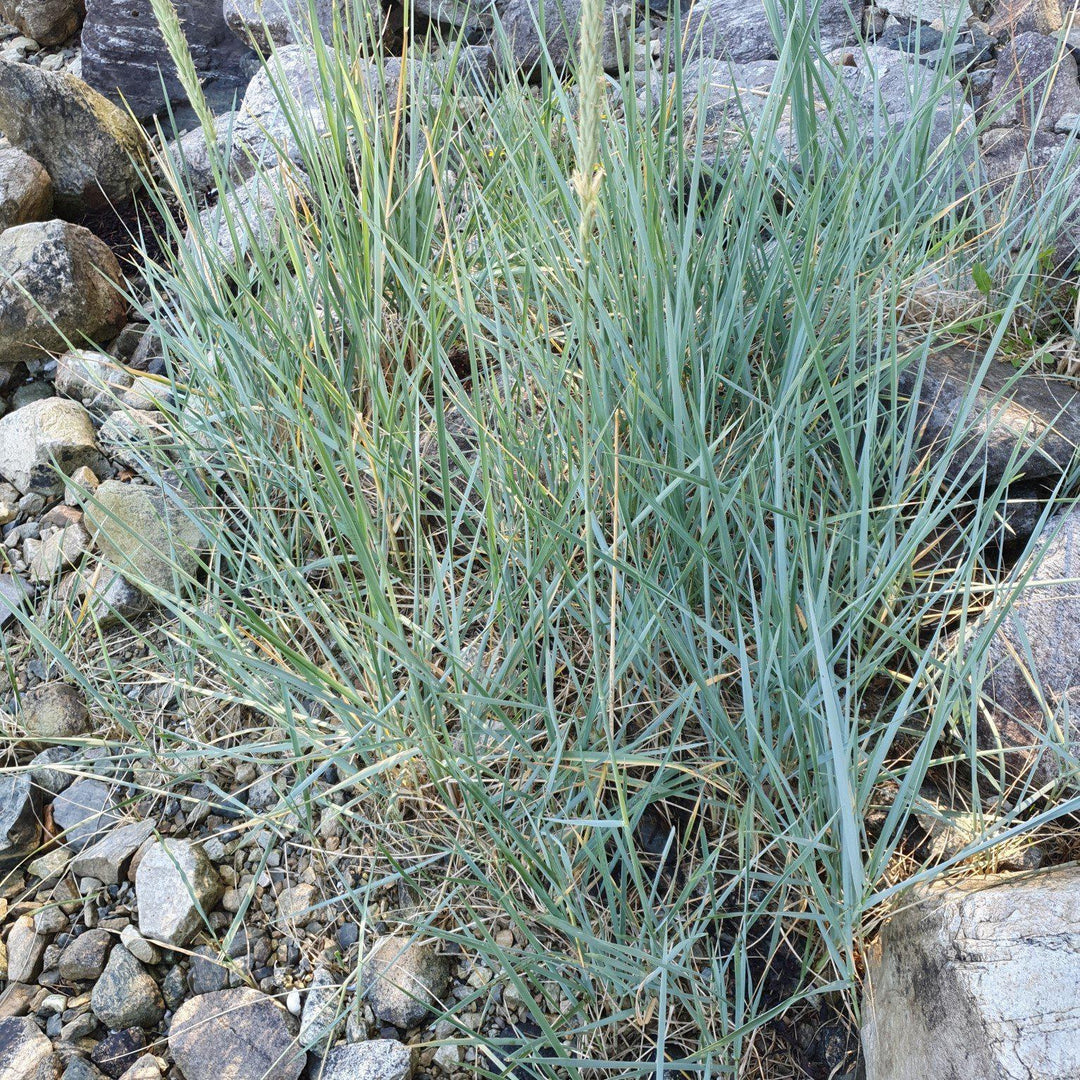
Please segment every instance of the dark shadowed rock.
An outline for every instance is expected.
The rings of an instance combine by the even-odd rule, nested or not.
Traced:
[[[305,1068],[307,1055],[296,1042],[297,1021],[270,997],[252,989],[242,988],[215,992],[191,998],[178,1008],[170,1025],[168,1043],[174,1060],[187,1080],[295,1080]]]
[[[21,862],[37,848],[40,833],[40,791],[34,786],[29,772],[9,772],[0,776],[0,870],[5,870]]]
[[[972,878],[954,885],[937,885],[904,897],[870,953],[863,1002],[863,1042],[868,1080],[984,1080],[1038,1076],[1042,1080],[1071,1080],[1080,1074],[1080,1039],[1077,1034],[1080,1011],[1080,955],[1076,947],[1076,928],[1080,919],[1080,870],[1062,867],[1027,877]]]
[[[1007,361],[993,360],[975,393],[967,425],[967,434],[951,458],[947,475],[981,483],[983,476],[989,489],[1002,481],[1053,484],[1075,465],[1080,444],[1080,394],[1068,380],[1033,372],[1019,376]],[[900,394],[909,399],[917,394],[921,445],[935,461],[945,450],[982,359],[979,355],[959,348],[934,353],[921,371],[914,364],[899,374]]]
[[[67,339],[77,345],[87,340],[109,340],[122,327],[128,307],[118,289],[122,281],[119,265],[111,250],[89,230],[61,220],[23,224],[0,233],[0,365],[41,358],[42,352],[64,352]]]
[[[141,1028],[133,1027],[111,1033],[94,1047],[90,1057],[98,1069],[106,1076],[117,1080],[124,1075],[128,1068],[132,1067],[145,1052],[147,1045],[147,1039]]]
[[[577,54],[580,34],[581,0],[544,0],[542,5],[536,0],[502,0],[497,6],[497,13],[516,64],[525,73],[538,74],[546,51],[556,71],[562,71],[573,66]],[[602,63],[605,71],[614,72],[629,64],[631,51],[627,6],[617,0],[605,0],[603,18]]]
[[[60,1075],[60,1063],[54,1052],[50,1041],[29,1017],[11,1017],[0,1020],[0,1077],[4,1080],[56,1080]]]
[[[70,785],[53,801],[53,818],[56,825],[63,833],[61,838],[69,849],[78,852],[116,825],[118,818],[112,793],[108,785],[98,780],[82,779]]]
[[[52,181],[45,168],[35,159],[17,147],[0,148],[0,233],[13,226],[46,219],[53,213],[54,191]]]
[[[114,100],[126,102],[140,119],[151,115],[163,106],[162,73],[169,98],[177,102],[184,99],[182,88],[155,19],[149,0],[87,0],[87,11],[82,33],[82,76],[91,86]],[[176,7],[190,47],[195,66],[208,95],[227,106],[232,96],[243,87],[255,67],[255,55],[231,33],[222,14],[222,0],[178,0]]]
[[[21,63],[0,61],[0,128],[14,145],[24,150],[43,165],[53,181],[57,206],[64,212],[79,212],[127,202],[139,182],[136,163],[146,155],[146,140],[141,128],[122,110],[67,71],[52,72]]]

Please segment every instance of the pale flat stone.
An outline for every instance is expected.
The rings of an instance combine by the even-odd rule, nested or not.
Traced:
[[[953,886],[935,886],[903,899],[870,956],[863,1002],[863,1038],[868,1080],[1073,1080],[1080,1075],[1080,867],[1046,870],[1030,877],[972,878]]]
[[[77,878],[92,877],[106,884],[118,884],[126,874],[128,866],[137,849],[153,834],[155,823],[151,820],[127,825],[111,830],[93,844],[82,851],[72,861],[72,869]]]

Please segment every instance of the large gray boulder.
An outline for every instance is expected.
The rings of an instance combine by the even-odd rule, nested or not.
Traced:
[[[276,49],[265,65],[251,80],[246,89],[236,120],[234,131],[234,157],[247,156],[262,165],[273,165],[281,155],[299,161],[300,156],[293,144],[292,128],[283,108],[281,95],[287,95],[290,110],[306,118],[314,132],[326,131],[324,98],[317,60],[311,47],[300,42]],[[357,70],[362,73],[367,65],[358,59]]]
[[[1080,737],[1074,717],[1080,716],[1080,596],[1076,583],[1080,578],[1080,510],[1067,510],[1048,520],[1046,536],[1031,557],[1036,566],[1021,564],[1000,592],[1003,605],[1016,593],[1013,587],[1028,578],[1003,617],[1001,607],[992,606],[968,632],[967,639],[953,645],[965,653],[974,635],[988,627],[988,620],[1000,621],[988,647],[985,678],[981,686],[977,741],[988,761],[992,752],[1000,753],[1006,775],[1042,784],[1062,772],[1061,756],[1054,749],[1060,743],[1068,755],[1080,754]],[[1060,737],[1050,737],[1060,729]]]
[[[111,250],[89,230],[60,220],[18,225],[0,234],[0,365],[9,365],[41,358],[43,352],[59,353],[67,350],[68,344],[110,340],[123,327],[128,307],[119,290],[123,281],[119,265]]]
[[[176,102],[184,99],[182,88],[148,0],[88,0],[82,35],[82,73],[88,84],[117,102],[124,101],[139,118],[146,118],[161,109],[167,97]],[[222,0],[180,0],[175,4],[205,93],[216,103],[227,107],[249,78],[255,66],[255,55],[230,32],[222,13]]]
[[[577,57],[580,35],[581,0],[525,0],[501,0],[496,7],[498,18],[516,64],[523,72],[536,76],[542,69],[542,60],[546,52],[555,70],[560,72],[573,67]],[[630,63],[632,44],[630,38],[629,5],[618,0],[605,0],[603,13],[602,64],[605,71],[614,73]]]
[[[44,167],[32,157],[16,147],[0,147],[0,232],[16,225],[43,220],[51,216],[54,203],[54,191],[52,181]]]
[[[863,1040],[867,1080],[1029,1080],[1071,1080],[1080,1075],[1080,951],[1077,947],[1077,928],[1080,924],[1080,868],[1063,866],[1028,877],[971,878],[955,885],[932,886],[903,899],[870,952],[863,998]]]
[[[179,170],[183,172],[194,190],[201,194],[209,194],[218,188],[215,164],[234,182],[239,183],[251,176],[255,168],[243,150],[243,144],[234,134],[239,114],[236,110],[214,116],[210,138],[201,126],[194,128],[170,144],[168,148],[171,159]],[[143,335],[145,341],[151,335]]]
[[[270,997],[253,989],[241,988],[211,992],[190,998],[177,1009],[170,1025],[168,1043],[173,1059],[187,1080],[297,1080],[306,1065],[307,1054],[296,1044],[297,1021]]]
[[[63,491],[65,478],[81,467],[100,468],[102,461],[91,419],[85,409],[77,403],[58,398],[45,398],[30,403],[0,419],[0,475],[21,492],[55,496]]]
[[[82,0],[0,0],[0,17],[18,29],[20,33],[34,40],[44,48],[63,43],[78,30],[84,10]]]
[[[198,565],[200,552],[205,550],[205,540],[199,526],[183,511],[184,500],[180,494],[144,484],[130,484],[110,480],[101,484],[85,509],[85,521],[103,557],[115,565],[119,571],[162,591],[172,591],[174,587],[174,569],[186,574],[194,573]]]
[[[52,178],[58,209],[67,214],[125,203],[139,184],[138,163],[146,157],[147,142],[143,131],[125,112],[67,71],[46,71],[30,65],[0,60],[0,128],[12,143],[40,162]]]
[[[772,0],[695,0],[683,18],[681,28],[681,42],[684,58],[713,57],[739,63],[778,59],[778,43],[770,16],[781,19],[776,28],[784,33],[783,7]],[[823,51],[828,52],[856,41],[860,31],[863,3],[859,0],[823,0],[819,8],[816,28]],[[804,7],[812,9],[813,4],[804,0]]]

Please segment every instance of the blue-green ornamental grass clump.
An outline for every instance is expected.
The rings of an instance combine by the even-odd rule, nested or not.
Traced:
[[[993,627],[956,664],[943,661],[945,640],[994,592],[995,491],[973,494],[917,448],[917,417],[896,392],[899,369],[925,360],[939,326],[911,327],[909,305],[929,268],[986,286],[979,326],[965,329],[991,359],[1053,294],[1038,276],[1060,198],[1003,236],[998,203],[978,189],[943,204],[975,129],[936,149],[927,137],[935,98],[875,140],[856,137],[855,106],[843,82],[824,83],[812,34],[793,20],[767,107],[711,167],[698,152],[706,130],[675,87],[644,114],[631,87],[601,82],[602,105],[570,82],[482,89],[415,50],[397,87],[374,102],[348,41],[312,46],[323,104],[313,115],[279,90],[291,133],[280,184],[269,185],[274,240],[235,203],[224,224],[249,245],[219,245],[176,156],[162,155],[153,192],[166,219],[166,253],[147,256],[141,288],[172,373],[172,453],[156,467],[176,473],[186,496],[175,505],[203,530],[206,574],[179,596],[163,589],[169,632],[145,636],[151,662],[168,668],[189,721],[148,735],[120,692],[126,673],[105,663],[71,672],[181,769],[233,754],[251,763],[293,761],[282,798],[304,829],[317,819],[329,775],[344,834],[337,887],[363,923],[368,898],[391,882],[415,897],[415,925],[478,958],[533,1017],[533,1034],[506,1047],[546,1076],[739,1075],[774,1019],[836,992],[855,1000],[863,946],[882,904],[908,883],[943,871],[896,855],[927,768],[949,762],[984,802],[999,794],[974,752],[971,683]],[[963,854],[1036,829],[1072,807],[1061,782],[1017,793],[1000,827]],[[452,1005],[456,1037],[473,1039],[464,1016],[484,1009],[490,986]],[[158,5],[194,101],[201,100],[167,9]],[[239,741],[206,717],[230,711],[244,718]],[[494,917],[511,919],[517,947],[497,943]],[[947,94],[947,71],[930,71],[931,95]],[[222,189],[230,189],[228,161],[215,161]]]

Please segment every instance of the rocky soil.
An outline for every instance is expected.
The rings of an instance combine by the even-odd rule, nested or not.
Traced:
[[[454,1042],[456,1026],[440,1015],[447,1001],[475,1001],[465,1023],[511,1042],[528,1024],[518,990],[506,974],[404,933],[398,916],[411,904],[389,888],[369,899],[365,921],[342,899],[363,883],[362,866],[331,808],[312,824],[322,848],[303,843],[297,811],[283,800],[286,776],[237,760],[227,775],[172,782],[140,748],[93,739],[98,719],[60,673],[32,665],[16,674],[20,694],[5,701],[0,727],[9,742],[0,788],[0,1080],[324,1078],[386,1080],[471,1073],[493,1049]],[[0,0],[0,14],[10,25],[0,40],[0,583],[0,628],[55,597],[105,626],[154,618],[154,597],[175,588],[174,569],[195,573],[202,538],[183,511],[183,494],[143,476],[140,448],[168,391],[160,348],[121,294],[126,266],[91,227],[138,200],[137,161],[148,156],[148,134],[118,103],[146,121],[164,105],[155,68],[166,60],[145,2]],[[1080,75],[1068,50],[1041,109],[1033,106],[1061,35],[1080,48],[1063,2],[1002,5],[970,15],[956,48],[943,49],[940,2],[825,0],[819,18],[836,77],[850,81],[866,104],[866,137],[882,122],[875,95],[885,94],[886,121],[900,121],[919,70],[947,64],[959,73],[954,98],[932,130],[941,141],[1004,95],[1020,95],[982,142],[980,168],[992,183],[1033,167],[1023,149],[1031,139],[1043,166],[1070,152],[1080,117]],[[294,38],[289,1],[187,0],[181,6],[196,62],[236,146],[234,170],[242,178],[263,162],[238,195],[258,210],[261,186],[276,182],[267,134],[287,134],[254,47],[271,50],[299,98],[316,92],[304,76],[308,46]],[[1031,375],[1004,402],[985,400],[996,434],[971,484],[1007,482],[1007,543],[1026,539],[1080,442],[1080,409],[1070,385]],[[1038,643],[1068,641],[1080,621],[1075,594],[1061,588],[1051,606],[1021,604],[999,630],[1001,662],[986,691],[1027,721],[980,729],[983,748],[1009,754],[1010,769],[1039,769],[1043,713],[1016,662],[1019,642],[1030,640],[1045,689],[1067,702],[1077,692],[1076,648],[1043,650]],[[768,87],[776,68],[776,44],[757,0],[703,0],[681,17],[688,85],[705,79],[714,155],[722,153],[738,90]],[[632,51],[655,69],[636,89],[647,103],[666,51],[679,47],[666,11],[644,12],[634,37],[629,8],[611,3],[604,56],[610,72]],[[938,359],[921,385],[928,453],[935,454],[980,357],[955,351]],[[501,75],[489,44],[494,12],[456,0],[425,0],[416,10],[433,24],[469,30],[468,70],[480,81]],[[520,75],[531,77],[540,54],[533,0],[497,0]],[[1078,517],[1070,510],[1044,569],[1056,578],[1076,578]],[[215,203],[201,131],[178,133],[211,222]],[[880,1047],[907,1031],[877,1009],[868,1076],[892,1077]],[[1036,465],[1013,483],[1007,475],[1015,446],[1045,433]],[[911,1002],[887,956],[900,928],[884,941],[882,1001]],[[854,1054],[820,1051],[821,1076],[856,1076]],[[920,950],[957,949],[953,930],[919,926]],[[1053,242],[1061,259],[1080,248],[1080,219],[1071,218]],[[944,858],[963,845],[964,821],[933,836]],[[571,66],[574,53],[562,29],[546,42],[556,65]],[[490,931],[506,950],[523,947],[507,919],[495,919]],[[329,808],[342,801],[329,772],[314,781]],[[1042,856],[1031,850],[1016,855],[1009,867],[1030,870]],[[169,709],[169,687],[133,688]],[[1070,937],[1067,976],[1076,985],[1080,964]],[[184,123],[177,80],[166,81]],[[994,1032],[1024,1019],[1001,1014]],[[963,1008],[981,1010],[985,986]],[[1024,948],[1010,929],[1009,950]]]

